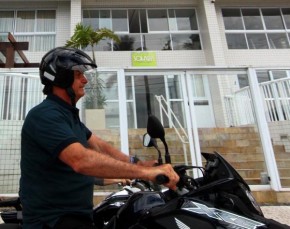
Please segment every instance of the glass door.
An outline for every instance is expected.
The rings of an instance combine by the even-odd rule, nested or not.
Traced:
[[[127,97],[126,100],[127,104],[128,124],[128,128],[146,128],[148,114],[153,114],[162,120],[164,127],[170,127],[177,117],[182,124],[184,123],[184,115],[183,102],[180,78],[180,74],[154,74],[141,74],[133,74],[126,76],[126,93]]]
[[[89,83],[86,86],[86,94],[83,100],[82,106],[83,106],[82,118],[89,129],[98,136],[107,141],[124,152],[128,152],[127,127],[126,109],[124,109],[125,94],[124,89],[124,70],[106,70],[98,69],[98,73],[88,76]]]
[[[145,75],[143,70],[142,74],[141,72],[127,73],[125,79],[127,112],[128,116],[128,136],[130,148],[129,150],[131,155],[135,155],[144,160],[157,159],[156,149],[143,147],[142,141],[144,133],[146,133],[148,115],[152,114],[158,118],[165,128],[165,132],[169,139],[178,137],[175,133],[176,129],[185,129],[185,114],[181,79],[182,73],[172,73],[149,72]],[[175,147],[172,151],[174,158],[178,157],[182,161],[187,160],[186,150],[188,152],[188,144],[182,144],[182,139],[175,139]],[[164,155],[164,150],[162,145],[159,141],[162,153],[162,158]],[[165,163],[165,158],[162,159]]]

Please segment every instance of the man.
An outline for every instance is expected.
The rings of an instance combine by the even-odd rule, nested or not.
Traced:
[[[43,102],[35,107],[28,113],[23,126],[21,136],[21,163],[20,196],[23,207],[23,228],[56,228],[92,228],[93,188],[95,177],[120,179],[132,179],[136,178],[154,181],[157,175],[162,174],[169,178],[169,182],[165,185],[174,190],[179,179],[170,164],[154,167],[144,167],[151,162],[139,162],[135,164],[130,163],[130,158],[95,135],[79,120],[78,110],[75,106],[77,101],[85,94],[84,88],[87,82],[86,73],[94,70],[96,66],[89,56],[80,50],[71,48],[58,47],[48,52],[42,59],[40,66],[40,75],[41,81],[44,86],[43,92],[48,96]]]

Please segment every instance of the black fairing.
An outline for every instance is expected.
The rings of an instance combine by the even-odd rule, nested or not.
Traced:
[[[135,194],[129,199],[127,204],[122,207],[118,213],[110,222],[105,228],[108,229],[114,228],[115,229],[137,229],[148,228],[146,229],[156,228],[160,229],[193,228],[212,229],[216,228],[216,221],[212,220],[205,216],[196,215],[188,211],[184,211],[182,207],[187,200],[181,197],[173,199],[165,204],[162,194],[157,192],[141,192]]]
[[[205,176],[204,177],[204,186],[197,192],[204,193],[216,193],[215,202],[214,200],[215,205],[234,211],[248,217],[255,218],[254,216],[257,215],[263,216],[262,212],[254,208],[249,198],[246,194],[245,190],[248,190],[250,193],[250,187],[236,171],[221,155],[214,151],[214,154],[208,153],[202,153],[203,157],[207,160]]]
[[[110,195],[99,205],[94,209],[93,213],[93,217],[94,223],[97,227],[98,228],[103,228],[104,226],[104,222],[109,222],[113,216],[115,216],[119,210],[123,203],[124,203],[128,200],[130,196],[129,195],[119,196],[114,197],[113,195]]]
[[[132,195],[128,200],[126,204],[119,210],[116,216],[117,223],[118,227],[116,228],[129,228],[130,226],[135,224],[144,217],[146,216],[149,210],[155,207],[165,205],[165,202],[163,194],[159,192],[146,191],[142,191]]]

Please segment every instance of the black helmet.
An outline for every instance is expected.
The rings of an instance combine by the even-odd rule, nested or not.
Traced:
[[[40,75],[41,83],[46,86],[50,86],[54,85],[63,88],[69,88],[73,84],[74,78],[74,70],[78,70],[84,73],[86,71],[93,69],[97,67],[91,58],[84,52],[80,50],[75,48],[62,47],[58,47],[51,50],[42,58],[39,69],[40,69]]]

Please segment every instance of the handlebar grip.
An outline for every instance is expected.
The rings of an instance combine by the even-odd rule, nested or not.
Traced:
[[[164,184],[169,182],[169,178],[167,176],[163,175],[160,175],[156,176],[156,183],[160,185],[163,184]]]

